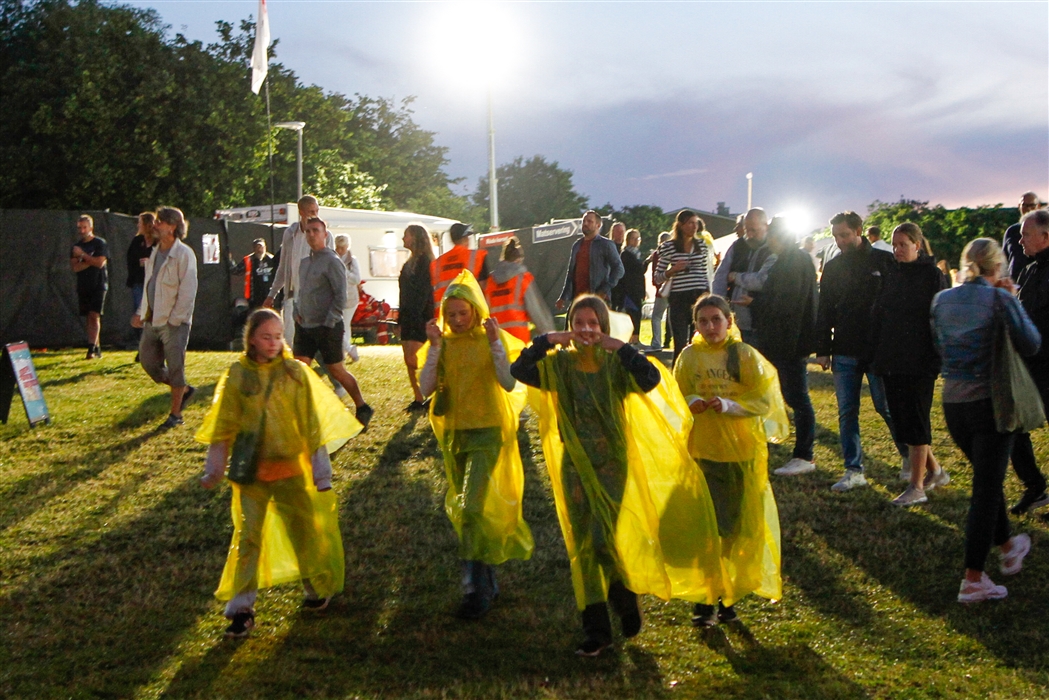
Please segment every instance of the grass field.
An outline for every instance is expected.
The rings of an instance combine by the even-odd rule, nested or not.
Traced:
[[[186,426],[165,433],[154,431],[167,414],[168,393],[150,382],[129,352],[107,352],[101,361],[84,361],[82,351],[46,352],[34,357],[54,423],[29,431],[17,397],[7,426],[0,426],[0,694],[10,698],[292,698],[296,697],[647,698],[1033,698],[1049,696],[1049,533],[1046,521],[1032,516],[1013,520],[1018,529],[1031,533],[1036,545],[1020,576],[1007,580],[998,574],[996,554],[987,562],[993,578],[1009,587],[1009,599],[967,608],[957,604],[970,470],[948,438],[938,407],[934,415],[934,450],[954,479],[925,506],[903,511],[888,503],[902,488],[887,431],[865,398],[861,421],[872,487],[843,495],[829,491],[840,470],[833,391],[829,374],[811,374],[818,421],[816,474],[773,480],[782,521],[785,598],[776,604],[749,597],[738,606],[742,623],[701,632],[692,627],[687,603],[645,598],[646,628],[596,661],[571,654],[581,635],[565,557],[533,417],[520,437],[527,482],[525,512],[537,542],[534,558],[500,567],[502,596],[481,623],[463,623],[451,617],[459,598],[455,536],[441,509],[444,481],[440,457],[426,419],[401,412],[410,397],[398,348],[366,348],[355,370],[376,412],[372,428],[334,456],[347,563],[347,590],[320,616],[299,613],[300,591],[291,586],[261,592],[254,635],[241,642],[224,641],[221,607],[212,597],[231,536],[228,486],[209,493],[197,485],[205,449],[192,440],[230,353],[190,353],[187,373],[201,391],[186,412]],[[1044,430],[1035,437],[1040,463],[1049,463],[1049,441]],[[1020,494],[1014,475],[1006,482],[1010,503]],[[771,465],[784,463],[790,452],[776,447]]]

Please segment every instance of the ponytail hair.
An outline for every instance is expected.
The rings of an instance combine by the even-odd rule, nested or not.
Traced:
[[[999,245],[995,240],[988,238],[977,238],[966,245],[961,256],[961,266],[965,281],[995,273],[1005,265],[1005,258]]]

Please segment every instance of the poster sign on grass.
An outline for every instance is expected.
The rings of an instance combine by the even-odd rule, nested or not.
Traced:
[[[6,423],[8,418],[13,395],[14,387],[17,383],[30,427],[40,423],[49,423],[50,418],[35,369],[28,344],[23,341],[5,345],[0,373],[0,422]]]

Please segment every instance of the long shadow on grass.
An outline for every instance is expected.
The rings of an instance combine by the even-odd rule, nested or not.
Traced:
[[[172,653],[182,635],[215,607],[211,596],[228,543],[228,500],[203,491],[193,477],[166,494],[155,508],[116,529],[100,531],[97,539],[77,549],[63,549],[36,561],[37,575],[30,584],[9,592],[0,609],[0,638],[6,651],[5,668],[0,680],[0,697],[44,697],[61,696],[129,697],[155,674]]]
[[[1003,602],[964,606],[955,602],[961,574],[964,545],[964,525],[968,494],[949,487],[935,491],[927,508],[931,518],[921,509],[904,511],[889,504],[883,495],[870,488],[838,496],[807,480],[776,482],[780,501],[790,503],[784,510],[784,568],[791,581],[809,591],[811,601],[826,612],[843,618],[848,624],[862,624],[874,613],[858,611],[851,605],[819,601],[826,595],[827,580],[816,572],[827,563],[807,560],[813,556],[800,553],[807,544],[790,540],[806,528],[790,528],[791,517],[799,518],[840,555],[862,569],[869,576],[930,616],[941,618],[960,633],[975,639],[1007,665],[1043,672],[1049,660],[1043,627],[1029,622],[1044,617],[1044,602],[1049,596],[1047,578],[1030,573],[1008,580],[998,574],[996,553],[988,557],[987,570],[997,582],[1007,584],[1011,596]],[[799,558],[791,563],[788,554]]]
[[[238,687],[243,694],[275,697],[289,694],[346,695],[371,693],[392,697],[493,692],[504,695],[533,694],[540,688],[559,688],[560,694],[629,696],[662,694],[658,664],[640,648],[630,647],[597,660],[580,660],[572,654],[579,624],[572,597],[570,579],[556,519],[527,442],[523,446],[526,468],[525,512],[540,551],[529,562],[509,562],[499,567],[500,596],[491,612],[480,622],[462,622],[452,616],[460,597],[457,539],[443,512],[444,476],[434,440],[425,421],[410,419],[389,439],[367,477],[354,483],[343,501],[342,515],[348,562],[346,595],[336,599],[325,618],[300,617],[271,656],[280,664],[264,664]],[[173,695],[190,688],[177,682],[170,687]]]
[[[699,632],[704,643],[713,651],[725,657],[740,678],[731,680],[731,693],[742,697],[801,698],[829,698],[847,700],[869,698],[868,693],[863,688],[828,664],[821,656],[806,645],[796,644],[779,647],[766,647],[760,644],[743,624],[736,623],[727,626],[734,637],[738,637],[735,646],[721,627],[706,629]],[[715,690],[707,686],[702,686],[707,690]]]
[[[170,390],[163,385],[156,385],[164,390],[145,399],[126,416],[115,423],[114,427],[121,430],[131,430],[136,429],[147,423],[155,421],[159,422],[169,413],[171,405],[171,397]],[[201,404],[206,406],[212,399],[216,385],[214,382],[210,384],[199,386],[190,403],[187,407]]]

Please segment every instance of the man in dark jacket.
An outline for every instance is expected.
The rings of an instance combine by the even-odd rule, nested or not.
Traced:
[[[796,440],[792,458],[783,466],[773,471],[775,475],[788,476],[814,471],[813,452],[815,417],[808,390],[807,375],[807,358],[815,349],[815,327],[818,297],[815,269],[809,255],[796,246],[781,217],[775,217],[770,224],[766,239],[770,254],[769,259],[775,259],[758,296],[754,297],[751,309],[757,337],[757,348],[777,369],[784,399],[794,413]]]
[[[1049,210],[1033,210],[1021,219],[1021,235],[1020,242],[1025,256],[1032,261],[1016,277],[1019,288],[1018,298],[1043,338],[1041,349],[1034,355],[1024,359],[1045,405],[1049,406],[1049,339]],[[1022,498],[1009,510],[1016,515],[1049,505],[1049,494],[1046,490],[1047,483],[1036,462],[1029,433],[1017,434],[1011,456],[1013,467],[1025,488]]]
[[[839,417],[839,433],[845,468],[845,475],[831,487],[839,493],[867,484],[863,471],[859,424],[859,405],[863,376],[866,375],[875,409],[885,421],[902,460],[907,460],[907,447],[897,440],[880,378],[868,372],[864,359],[870,356],[868,333],[874,304],[886,275],[895,262],[892,254],[874,249],[863,236],[863,220],[857,213],[847,211],[835,215],[830,221],[835,242],[841,253],[826,264],[821,281],[816,344],[817,362],[825,369],[832,366]]]
[[[1042,203],[1037,195],[1030,191],[1022,194],[1018,205],[1021,221],[1008,227],[1003,237],[1002,250],[1006,257],[1008,266],[1007,273],[1014,281],[1018,280],[1020,274],[1031,261],[1030,257],[1025,254],[1021,241],[1021,230],[1022,219],[1029,213],[1041,207]]]

